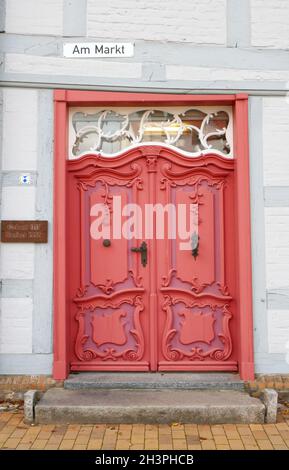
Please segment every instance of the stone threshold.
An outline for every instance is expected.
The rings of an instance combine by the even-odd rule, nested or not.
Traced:
[[[244,390],[244,383],[240,378],[238,374],[230,373],[206,373],[184,372],[157,372],[153,373],[147,372],[124,372],[120,373],[116,372],[86,372],[71,374],[64,382],[64,388],[72,390],[85,389],[102,389],[106,388],[113,389],[171,389],[192,390],[196,389],[217,390],[223,389]]]
[[[264,404],[257,398],[253,398],[246,393],[236,390],[186,390],[168,389],[154,390],[148,389],[144,390],[138,389],[134,390],[122,389],[84,389],[71,390],[56,388],[47,391],[35,407],[35,423],[48,423],[58,424],[63,423],[94,424],[99,423],[152,423],[156,424],[177,422],[182,423],[212,424],[235,423],[264,423],[266,409]]]

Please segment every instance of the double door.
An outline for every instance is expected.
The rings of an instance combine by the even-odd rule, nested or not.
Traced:
[[[121,156],[108,158],[89,155],[67,162],[67,238],[67,302],[69,314],[70,362],[72,370],[150,371],[163,370],[190,370],[209,371],[237,369],[237,334],[238,314],[235,302],[235,238],[233,161],[212,154],[195,158],[186,157],[173,150],[157,145],[144,146],[124,152]]]

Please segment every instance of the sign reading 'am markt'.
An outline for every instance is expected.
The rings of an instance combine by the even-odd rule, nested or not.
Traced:
[[[63,56],[70,58],[102,58],[129,57],[133,57],[134,53],[134,43],[65,43],[63,47]]]

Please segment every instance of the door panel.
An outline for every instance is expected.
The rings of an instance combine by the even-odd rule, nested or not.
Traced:
[[[79,258],[79,276],[70,277],[70,302],[72,341],[72,369],[95,370],[148,370],[149,358],[146,346],[148,342],[148,270],[141,265],[141,257],[130,249],[140,244],[134,237],[128,239],[122,235],[121,229],[127,217],[120,215],[126,204],[134,202],[142,207],[144,203],[144,190],[147,176],[145,162],[135,164],[123,162],[114,169],[109,167],[106,159],[102,164],[84,156],[75,169],[70,163],[68,198],[75,202],[70,206],[69,224],[74,233],[75,243],[69,257],[69,274],[77,270],[77,262],[75,258]],[[73,215],[80,211],[79,230],[75,230],[77,218]],[[117,200],[114,206],[114,196]]]
[[[90,195],[90,235],[89,239],[90,243],[90,280],[93,285],[100,288],[106,294],[112,293],[117,284],[122,283],[127,280],[128,274],[128,240],[124,237],[120,237],[119,239],[113,238],[113,228],[112,219],[113,215],[112,202],[112,196],[117,196],[120,201],[120,211],[127,203],[127,191],[122,188],[119,190],[117,186],[107,185],[101,182],[97,182]],[[94,240],[93,235],[94,228],[97,232],[97,228],[101,228],[103,232],[103,238]],[[122,263],[118,263],[114,262],[121,256]],[[98,226],[103,218],[102,227]],[[101,214],[100,210],[103,210],[103,214]]]
[[[187,169],[189,163],[167,152],[159,158],[159,171],[158,178],[162,203],[186,204],[186,220],[189,220],[190,207],[197,208],[197,217],[193,224],[188,243],[192,240],[192,235],[198,236],[198,253],[193,253],[192,249],[182,249],[183,241],[178,234],[175,240],[166,239],[159,245],[157,265],[161,268],[158,277],[159,311],[159,370],[206,370],[235,369],[237,355],[232,340],[236,324],[233,297],[235,280],[231,273],[230,278],[225,271],[225,258],[230,256],[229,262],[234,265],[234,249],[232,245],[234,241],[234,223],[233,212],[225,208],[224,198],[233,197],[231,171],[233,167],[215,157],[203,160],[203,166],[200,161],[193,160],[190,165],[197,168]],[[225,243],[225,220],[230,218],[232,230]],[[177,227],[184,225],[180,216]]]
[[[68,229],[70,234],[68,246],[68,303],[70,308],[71,370],[191,370],[236,370],[236,336],[237,316],[234,298],[235,292],[234,200],[233,171],[234,161],[213,155],[195,158],[185,157],[174,151],[157,145],[139,147],[112,158],[89,156],[68,162]],[[159,232],[156,221],[161,222],[159,214],[155,216],[153,229],[146,218],[146,204],[172,205],[177,209],[181,203],[183,214],[176,212],[176,238],[169,231],[169,220],[164,216],[164,237]],[[128,204],[137,204],[141,215],[136,227],[128,224],[130,211],[120,215]],[[139,247],[144,240],[148,245],[147,265],[143,267],[141,253],[131,249]],[[183,242],[191,243],[192,234],[199,237],[197,250],[181,249]],[[183,223],[182,214],[189,221],[190,211],[194,211],[194,222],[190,232],[188,223]],[[99,240],[93,231],[102,227],[103,235]],[[186,241],[178,229],[189,231]],[[126,237],[132,227],[134,234],[130,237]],[[100,207],[106,208],[99,218]]]
[[[176,201],[176,205],[183,204],[186,206],[186,220],[189,220],[189,209],[192,204],[197,207],[196,221],[194,229],[190,235],[199,237],[198,254],[194,259],[192,253],[187,250],[182,249],[182,243],[184,243],[177,232],[176,242],[172,244],[171,248],[176,259],[175,270],[176,268],[176,277],[183,282],[193,283],[196,289],[206,285],[212,285],[215,279],[215,254],[214,239],[215,235],[214,204],[214,196],[208,187],[207,182],[197,176],[196,183],[192,180],[192,184],[184,184],[180,187],[167,189],[171,194],[171,199]],[[178,228],[181,223],[179,219]]]

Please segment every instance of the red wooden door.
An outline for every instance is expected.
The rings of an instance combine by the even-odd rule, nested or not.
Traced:
[[[68,272],[67,300],[70,314],[70,354],[72,370],[233,370],[237,367],[236,336],[237,314],[234,300],[235,290],[235,237],[233,170],[234,161],[213,155],[191,158],[183,156],[176,151],[155,145],[128,150],[120,156],[107,158],[88,155],[68,162],[67,200],[68,210],[67,214],[68,242],[67,246]],[[166,212],[167,207],[175,208],[175,236],[169,226],[172,221]],[[193,207],[195,213],[193,234],[185,226]],[[146,252],[140,250],[144,241],[147,247]],[[187,232],[187,240],[181,234]]]
[[[160,153],[158,160],[157,187],[158,200],[164,205],[170,203],[179,208],[182,204],[187,213],[184,221],[188,221],[190,208],[195,208],[197,212],[196,224],[198,229],[193,225],[193,235],[196,230],[198,240],[197,253],[182,249],[182,241],[178,232],[176,238],[161,240],[157,240],[158,296],[157,326],[158,330],[158,366],[160,370],[235,370],[237,365],[237,349],[235,334],[237,322],[234,299],[235,291],[235,235],[233,176],[233,162],[213,155],[190,160],[168,151]],[[177,213],[177,227],[185,229],[181,214]]]

